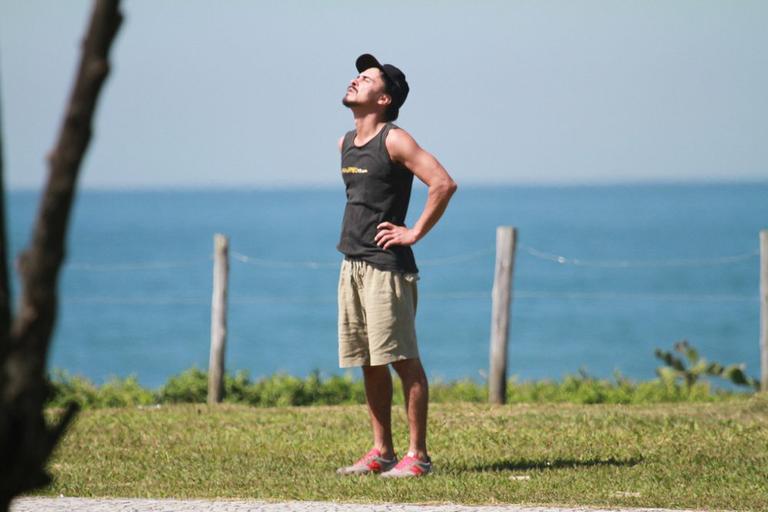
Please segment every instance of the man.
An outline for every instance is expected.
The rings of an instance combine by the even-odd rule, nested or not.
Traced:
[[[432,155],[422,149],[408,133],[393,124],[410,90],[405,75],[395,66],[381,63],[369,53],[357,58],[356,67],[359,73],[349,84],[342,103],[353,112],[355,128],[340,139],[341,163],[347,198],[338,250],[344,254],[339,283],[339,350],[340,368],[362,366],[367,403],[373,434],[373,448],[353,465],[339,469],[338,474],[359,474],[380,473],[382,477],[409,477],[429,474],[432,468],[426,445],[428,401],[428,382],[419,357],[415,331],[418,271],[411,246],[425,236],[441,217],[457,185],[442,166]],[[390,363],[402,380],[410,437],[407,454],[398,462],[391,434],[392,381],[389,369]],[[414,174],[428,186],[428,197],[422,213],[411,229],[404,226]]]

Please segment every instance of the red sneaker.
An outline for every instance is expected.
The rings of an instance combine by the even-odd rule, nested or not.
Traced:
[[[396,456],[391,459],[382,458],[380,450],[373,448],[365,455],[353,465],[339,468],[336,474],[343,475],[364,475],[374,473],[381,473],[390,470],[396,466],[398,461]]]
[[[402,459],[402,460],[391,469],[381,474],[381,478],[398,478],[417,477],[424,476],[432,472],[431,458],[424,461],[420,459],[410,452]]]

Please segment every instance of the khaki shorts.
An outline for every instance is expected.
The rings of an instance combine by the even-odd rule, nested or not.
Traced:
[[[338,290],[339,365],[343,368],[359,366],[373,366],[384,365],[401,360],[419,358],[415,329],[415,318],[417,302],[417,275],[380,270],[363,261],[346,259],[342,262]]]

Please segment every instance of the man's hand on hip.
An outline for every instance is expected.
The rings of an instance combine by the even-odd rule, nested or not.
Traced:
[[[410,246],[414,244],[419,240],[415,231],[404,226],[398,226],[388,222],[382,222],[377,227],[378,231],[375,237],[375,241],[378,246],[386,250],[395,245]]]

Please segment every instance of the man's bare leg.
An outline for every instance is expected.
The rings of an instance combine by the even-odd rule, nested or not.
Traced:
[[[363,366],[363,372],[367,404],[373,432],[374,442],[374,448],[380,450],[382,458],[390,459],[395,456],[393,445],[391,423],[391,409],[393,392],[391,375],[387,365],[380,366]]]
[[[415,453],[420,460],[428,460],[426,441],[428,405],[428,382],[422,365],[419,359],[409,359],[392,363],[402,381],[410,434],[409,451]]]

